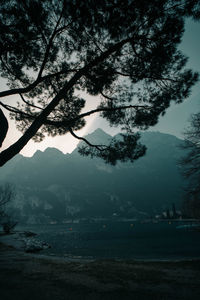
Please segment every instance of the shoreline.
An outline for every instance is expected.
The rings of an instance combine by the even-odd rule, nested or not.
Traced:
[[[89,257],[91,258],[86,257],[66,256],[68,255],[62,256],[56,255],[42,254],[42,250],[41,253],[29,253],[30,255],[34,255],[40,258],[48,259],[53,260],[67,262],[82,262],[107,261],[122,262],[126,262],[131,261],[129,262],[148,263],[160,263],[158,262],[165,263],[175,263],[194,262],[200,262],[200,257],[194,257],[174,258],[109,258]]]
[[[79,259],[75,261],[52,257],[48,255],[27,253],[13,247],[0,243],[0,291],[2,300],[28,300],[47,300],[84,299],[89,300],[124,299],[138,299],[143,300],[148,299],[153,300],[160,299],[179,300],[199,299],[200,295],[200,260],[174,261],[147,261],[125,260],[93,260],[87,261]]]
[[[64,256],[60,255],[51,255],[47,253],[44,253],[45,249],[42,249],[34,251],[25,251],[25,243],[23,235],[26,232],[22,231],[17,231],[10,234],[4,234],[0,233],[0,244],[4,244],[5,246],[12,247],[17,251],[21,251],[25,254],[40,258],[59,261],[60,259],[60,262],[85,262],[87,263],[97,261],[111,261],[122,262],[126,261],[142,263],[157,263],[161,262],[165,263],[177,263],[192,262],[197,261],[195,262],[200,262],[200,256],[198,257],[189,257],[159,258],[140,258],[136,257],[132,258],[108,258],[102,257],[104,258],[94,257],[88,257],[68,255],[67,254]],[[38,235],[32,232],[28,232],[34,236]]]

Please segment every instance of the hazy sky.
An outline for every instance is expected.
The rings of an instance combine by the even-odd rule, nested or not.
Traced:
[[[171,106],[164,117],[161,117],[158,124],[149,130],[158,131],[175,135],[181,138],[183,137],[182,133],[187,126],[191,114],[200,111],[200,83],[197,83],[193,89],[191,95],[184,103]],[[195,22],[188,20],[186,24],[186,29],[180,49],[189,57],[189,61],[188,66],[194,70],[200,72],[200,22]],[[79,142],[68,134],[64,136],[60,136],[53,138],[47,137],[42,143],[35,143],[31,140],[20,153],[26,156],[32,156],[36,150],[44,150],[48,147],[56,147],[65,153],[73,151],[73,150]],[[100,127],[106,131],[107,133],[114,134],[119,131],[115,128],[111,128],[101,119],[94,116],[89,119],[87,125],[79,133],[79,135],[84,135],[93,131],[97,128]],[[10,123],[9,132],[5,142],[2,148],[2,150],[14,142],[22,134],[16,130],[14,124]],[[1,90],[5,89],[5,81],[1,79],[0,88]],[[97,102],[91,97],[88,98],[92,109],[92,103]],[[9,101],[17,101],[16,95],[15,97],[8,97]]]

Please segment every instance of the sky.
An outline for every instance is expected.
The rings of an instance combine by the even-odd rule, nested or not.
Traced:
[[[148,129],[151,131],[158,131],[174,135],[182,139],[184,130],[189,124],[190,115],[199,111],[200,111],[200,81],[193,88],[190,97],[181,104],[171,105],[164,116],[160,118],[157,125]],[[189,57],[188,68],[192,68],[195,71],[200,72],[200,22],[195,22],[191,20],[187,20],[186,24],[186,28],[180,48],[185,55]],[[38,150],[44,151],[48,147],[56,147],[64,153],[71,153],[76,147],[79,141],[71,136],[69,133],[63,136],[58,136],[53,138],[47,137],[43,142],[37,143],[31,140],[23,149],[20,153],[25,156],[31,156]],[[87,125],[77,133],[82,136],[92,132],[99,127],[108,133],[114,135],[120,131],[116,128],[110,128],[108,124],[102,119],[94,115],[87,119]],[[5,141],[1,150],[5,149],[19,138],[21,134],[15,127],[14,121],[9,121],[9,131]],[[90,109],[94,108],[94,103],[98,100],[93,97],[87,96],[87,99],[89,103]],[[3,99],[4,103],[9,102],[16,101],[18,97],[10,97]],[[0,90],[6,89],[5,80],[1,78],[0,83]]]

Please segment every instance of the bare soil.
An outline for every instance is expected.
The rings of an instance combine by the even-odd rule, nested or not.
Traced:
[[[15,249],[13,247],[0,244],[0,300],[46,300],[79,299],[77,300],[88,299],[94,300],[102,299],[106,300],[119,299],[141,299],[164,300],[168,299],[195,300],[200,299],[200,260],[190,261],[178,261],[174,262],[164,261],[153,262],[143,261],[117,261],[111,260],[81,261],[68,261],[61,259],[54,259],[37,255],[31,255]]]

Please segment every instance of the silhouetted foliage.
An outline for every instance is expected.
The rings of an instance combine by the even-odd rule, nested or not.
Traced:
[[[4,209],[6,205],[7,204],[12,201],[13,198],[15,194],[14,191],[14,190],[10,183],[9,185],[8,183],[6,184],[5,184],[1,186],[0,187],[0,216],[3,215],[5,209]]]
[[[3,230],[6,234],[10,234],[14,228],[15,228],[18,223],[17,221],[13,220],[11,216],[5,215],[3,218],[3,222],[2,220],[1,224],[3,228]]]
[[[157,123],[159,116],[164,114],[171,102],[179,103],[188,97],[192,86],[197,80],[198,75],[190,70],[184,69],[187,59],[177,48],[181,40],[184,30],[184,18],[190,16],[196,19],[200,18],[200,5],[198,0],[116,0],[102,1],[90,0],[86,1],[80,0],[39,0],[1,0],[0,19],[0,68],[1,76],[7,79],[10,89],[0,92],[0,97],[15,95],[20,97],[17,105],[8,105],[5,101],[0,103],[3,108],[8,110],[17,122],[17,128],[23,132],[23,136],[15,143],[0,154],[0,165],[4,164],[21,150],[32,137],[39,142],[47,134],[51,136],[63,135],[69,132],[76,138],[81,139],[75,132],[85,125],[87,117],[93,114],[99,114],[109,122],[111,126],[119,126],[123,133],[123,139],[119,142],[113,140],[110,146],[100,145],[93,145],[84,139],[87,145],[80,150],[82,154],[98,156],[113,164],[118,160],[134,160],[145,153],[145,147],[138,142],[138,136],[134,132],[138,129],[145,129]],[[87,94],[100,97],[100,101],[96,100],[96,109],[81,111],[87,105]]]
[[[185,213],[196,218],[200,218],[200,112],[192,115],[191,119],[190,126],[185,132],[185,140],[182,146],[183,149],[187,150],[187,155],[181,159],[180,163],[183,176],[188,179],[188,184],[186,188],[186,193],[184,203],[184,207]]]
[[[11,203],[15,196],[15,194],[14,189],[12,185],[7,183],[1,186],[0,187],[0,224],[3,228],[4,232],[7,234],[11,232],[17,224],[18,223],[13,217],[10,213],[7,212],[7,206]]]

